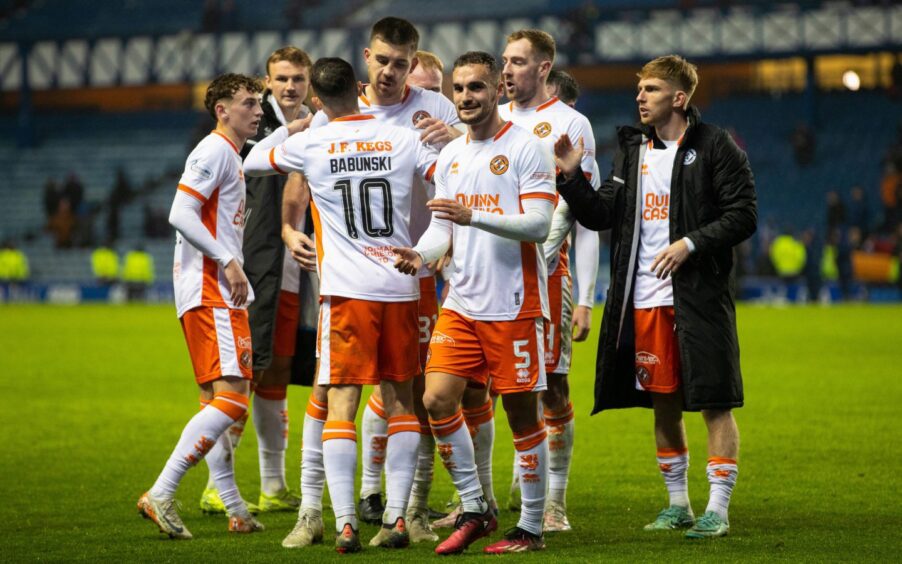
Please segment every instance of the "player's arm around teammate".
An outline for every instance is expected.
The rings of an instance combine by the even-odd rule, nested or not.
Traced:
[[[442,258],[454,237],[455,278],[431,341],[424,400],[439,450],[462,501],[462,514],[456,531],[435,550],[440,554],[461,553],[471,543],[495,529],[497,522],[482,493],[476,470],[473,446],[459,407],[469,379],[485,383],[490,375],[493,387],[501,394],[525,473],[524,507],[518,525],[501,541],[486,548],[489,553],[543,548],[542,520],[547,472],[547,448],[544,425],[538,414],[538,394],[545,386],[543,359],[542,317],[548,314],[544,264],[536,244],[547,238],[554,201],[552,160],[530,135],[499,118],[497,106],[501,88],[498,64],[490,54],[473,52],[460,56],[453,67],[454,99],[461,120],[468,125],[468,137],[454,141],[442,152],[436,170],[436,198],[428,204],[433,213],[432,223],[414,248],[396,248],[396,269],[414,275],[424,264]],[[481,276],[488,284],[475,282]]]

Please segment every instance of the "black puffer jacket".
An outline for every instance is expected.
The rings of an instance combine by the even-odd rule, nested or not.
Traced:
[[[681,365],[682,386],[687,410],[740,407],[744,403],[732,285],[733,247],[753,234],[757,223],[756,196],[753,177],[747,157],[724,130],[701,122],[699,112],[693,106],[688,113],[689,126],[677,151],[672,177],[669,218],[671,243],[688,236],[697,249],[673,277],[674,304]],[[611,174],[596,193],[582,175],[558,178],[558,190],[570,206],[577,220],[591,230],[611,229],[611,278],[599,340],[593,414],[606,409],[652,405],[649,394],[635,389],[635,356],[632,297],[637,263],[641,192],[638,188],[639,170],[649,138],[660,144],[649,127],[619,127],[617,148]]]

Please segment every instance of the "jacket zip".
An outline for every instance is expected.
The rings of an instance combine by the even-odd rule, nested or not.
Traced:
[[[624,296],[621,311],[616,343],[619,345],[621,337],[627,307],[633,281],[638,246],[641,226],[642,200],[641,188],[642,170],[642,166],[647,145],[647,139],[643,134],[642,141],[639,147],[639,151],[636,175],[636,210],[634,216],[634,228],[630,251],[630,259],[625,286]]]

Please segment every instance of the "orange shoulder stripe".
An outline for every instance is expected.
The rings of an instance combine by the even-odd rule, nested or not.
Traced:
[[[203,204],[207,203],[207,198],[202,195],[201,193],[186,185],[182,184],[178,184],[178,188],[177,189],[199,200]]]

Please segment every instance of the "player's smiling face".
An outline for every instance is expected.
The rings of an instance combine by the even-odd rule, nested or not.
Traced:
[[[392,100],[401,98],[408,75],[415,66],[415,49],[411,46],[399,46],[388,43],[377,37],[373,39],[369,47],[364,49],[364,55],[368,70],[368,77],[370,85],[382,100],[388,99]]]
[[[301,105],[306,98],[309,85],[309,68],[297,65],[289,61],[280,61],[272,63],[269,67],[265,81],[266,87],[272,91],[272,95],[283,111],[294,111]]]
[[[479,125],[492,118],[497,109],[497,105],[501,94],[501,86],[498,82],[497,78],[493,80],[486,65],[472,64],[455,68],[452,74],[453,90],[453,98],[460,120],[469,126]]]
[[[638,81],[638,92],[636,98],[641,124],[654,126],[666,123],[672,114],[679,106],[684,98],[674,85],[665,80],[657,78],[645,78]]]
[[[229,127],[239,136],[245,139],[253,137],[257,134],[258,127],[263,114],[259,94],[249,92],[246,88],[242,87],[233,95],[231,100],[224,99],[217,103],[217,116],[221,122]]]
[[[508,43],[502,55],[502,75],[506,96],[520,106],[526,106],[540,94],[544,94],[542,82],[543,74],[546,75],[551,66],[551,62],[547,60],[540,60],[528,39],[524,38]]]

